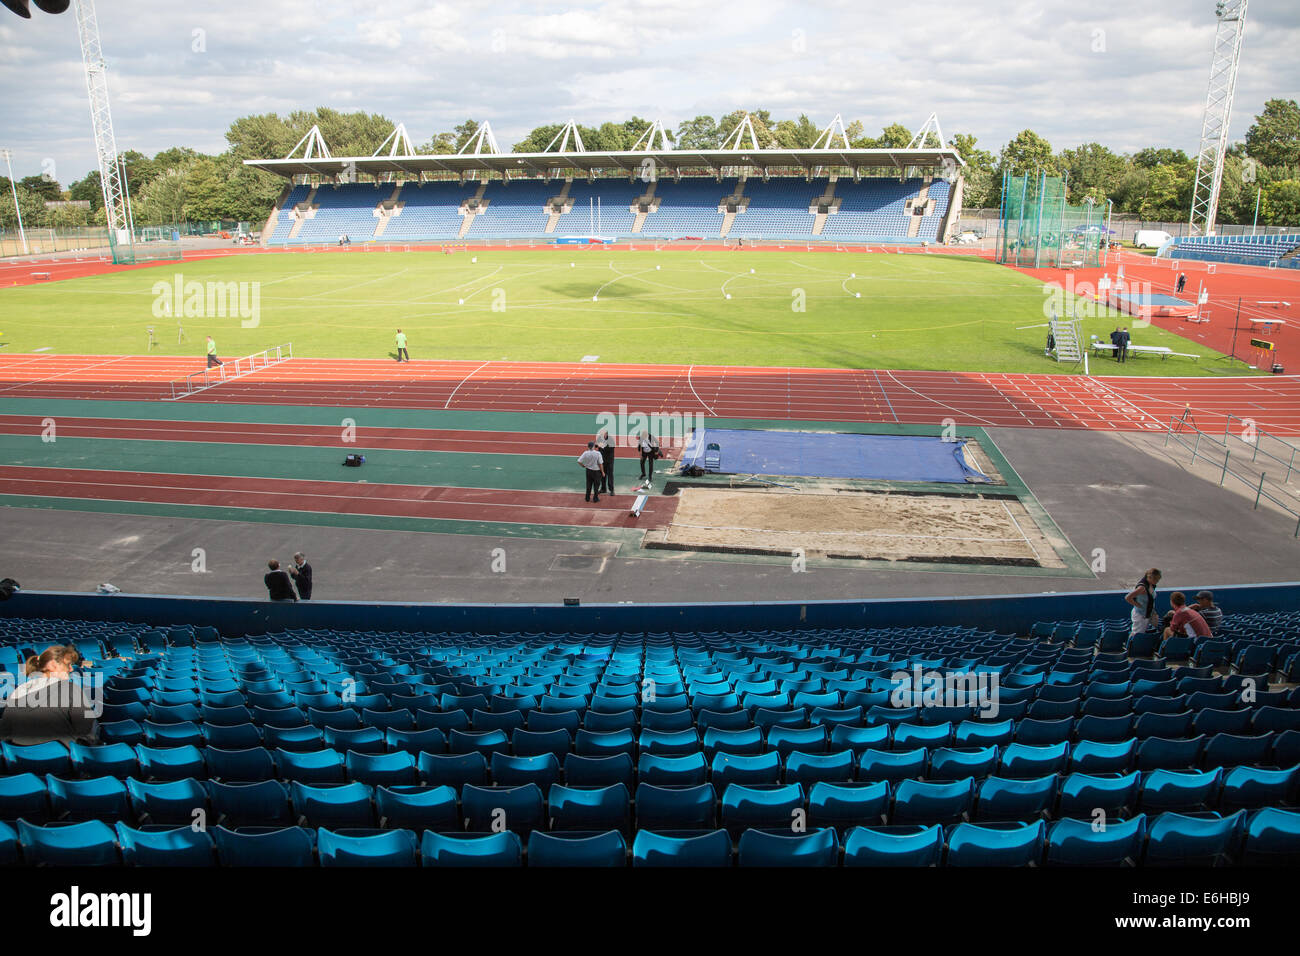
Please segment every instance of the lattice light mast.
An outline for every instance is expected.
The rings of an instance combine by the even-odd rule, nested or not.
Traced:
[[[133,238],[133,225],[124,171],[119,160],[110,112],[106,65],[102,51],[96,14],[93,0],[74,0],[75,11],[90,103],[92,125],[108,229],[114,243],[131,245]]]
[[[1228,144],[1229,126],[1245,28],[1248,0],[1221,0],[1216,5],[1217,22],[1210,76],[1189,221],[1192,233],[1210,235],[1215,232],[1223,171]]]

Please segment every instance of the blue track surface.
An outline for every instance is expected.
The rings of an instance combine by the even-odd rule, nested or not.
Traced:
[[[963,441],[945,442],[936,437],[829,433],[706,428],[694,432],[681,458],[682,469],[695,465],[713,473],[959,483],[990,481],[966,460]]]

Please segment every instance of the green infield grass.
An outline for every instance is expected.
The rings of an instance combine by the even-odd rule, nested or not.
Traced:
[[[396,328],[405,330],[412,359],[578,361],[589,355],[604,363],[782,366],[1042,372],[1078,371],[1044,356],[1046,313],[1052,300],[1085,312],[1082,337],[1107,339],[1116,324],[1128,324],[1134,344],[1161,345],[1202,356],[1200,363],[1186,359],[1091,362],[1092,374],[1210,375],[1219,352],[1088,302],[1049,296],[1040,281],[973,256],[829,253],[782,250],[754,252],[606,251],[592,247],[553,247],[531,251],[287,253],[197,259],[88,278],[0,289],[0,331],[8,354],[44,349],[54,353],[145,354],[150,326],[156,331],[153,354],[202,356],[205,335],[212,334],[224,359],[292,341],[296,357],[385,358],[393,355]]]

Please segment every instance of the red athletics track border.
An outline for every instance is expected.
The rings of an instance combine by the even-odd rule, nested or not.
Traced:
[[[480,410],[589,414],[643,413],[696,414],[717,418],[890,423],[940,425],[948,418],[961,425],[1152,431],[1189,406],[1201,428],[1224,428],[1227,414],[1254,419],[1261,428],[1283,435],[1300,435],[1300,377],[1293,375],[1209,378],[1122,377],[958,372],[552,363],[295,359],[214,387],[184,401],[206,403]],[[169,396],[169,382],[199,367],[194,359],[132,356],[66,356],[0,355],[0,398],[156,400]]]
[[[283,512],[298,512],[576,527],[651,529],[669,526],[679,499],[675,496],[651,495],[639,519],[629,513],[632,495],[602,496],[600,503],[588,503],[574,493],[265,478],[150,473],[0,465],[0,490],[4,495],[174,504]]]

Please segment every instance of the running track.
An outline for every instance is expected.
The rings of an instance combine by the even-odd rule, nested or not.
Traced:
[[[1279,434],[1300,435],[1300,377],[1294,375],[1209,378],[1126,377],[914,371],[543,363],[293,359],[188,397],[184,402],[473,410],[588,414],[615,413],[625,404],[629,413],[699,413],[710,417],[784,420],[939,424],[950,418],[960,425],[1155,431],[1188,406],[1202,429],[1223,428],[1226,413],[1254,419],[1260,427]],[[0,398],[157,400],[170,396],[170,383],[197,369],[193,358],[14,354],[0,357]]]

